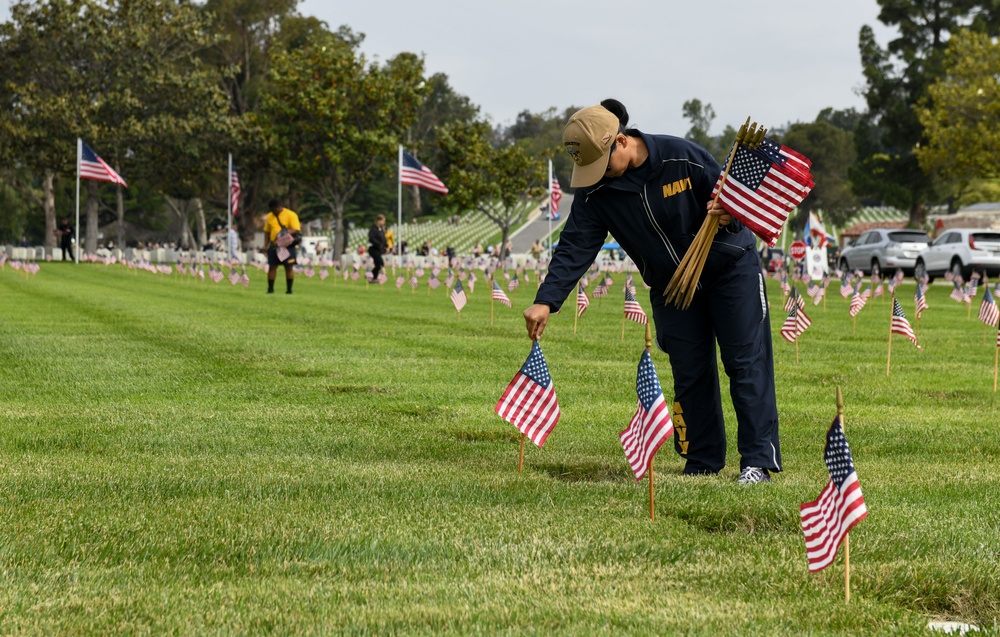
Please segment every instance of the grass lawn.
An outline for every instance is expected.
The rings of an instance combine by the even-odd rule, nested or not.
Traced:
[[[993,389],[994,329],[984,339],[975,298],[971,318],[944,286],[932,286],[920,329],[921,352],[902,336],[893,338],[891,376],[885,376],[891,302],[875,298],[858,318],[854,336],[846,302],[833,289],[825,307],[806,307],[814,324],[800,337],[799,354],[777,334],[785,316],[776,282],[769,281],[785,471],[769,485],[738,487],[735,421],[726,395],[730,464],[718,477],[686,478],[669,444],[657,456],[657,520],[647,519],[647,484],[634,482],[617,437],[635,410],[634,377],[643,342],[642,327],[629,322],[621,342],[622,276],[618,274],[611,297],[593,301],[574,336],[572,311],[554,317],[542,343],[564,415],[543,449],[528,445],[523,474],[517,474],[518,433],[493,412],[493,405],[530,350],[520,313],[530,301],[536,281],[514,293],[514,310],[499,305],[491,328],[488,285],[482,277],[459,319],[443,286],[432,292],[298,277],[294,295],[264,295],[264,274],[251,270],[251,288],[96,265],[44,264],[36,276],[0,270],[0,634],[252,633],[642,635],[926,634],[929,619],[969,620],[994,635],[1000,618],[1000,409]],[[845,424],[870,515],[851,534],[852,601],[844,608],[842,557],[821,574],[808,574],[797,507],[816,497],[828,479],[821,455],[839,384],[846,400]],[[671,371],[664,353],[652,353],[670,403]],[[901,287],[900,299],[913,325],[913,283]]]

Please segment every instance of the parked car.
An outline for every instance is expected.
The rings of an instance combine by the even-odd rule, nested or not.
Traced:
[[[968,279],[975,270],[990,277],[1000,274],[1000,232],[985,229],[965,228],[946,229],[930,246],[921,251],[916,261],[916,276],[920,277],[925,273],[931,277],[939,276],[948,271]]]
[[[932,241],[925,231],[906,229],[893,229],[879,228],[870,230],[862,235],[851,245],[842,249],[839,259],[839,268],[844,271],[860,270],[866,274],[890,272],[900,269],[907,275],[913,275],[917,258],[921,250],[927,247]]]

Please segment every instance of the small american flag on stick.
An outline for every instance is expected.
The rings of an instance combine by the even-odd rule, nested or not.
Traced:
[[[673,426],[656,372],[648,348],[642,354],[637,371],[636,388],[638,402],[637,409],[628,426],[619,435],[627,460],[638,482],[645,475],[652,459],[660,447],[672,434]]]
[[[527,359],[508,386],[495,407],[495,412],[516,427],[539,447],[542,446],[560,418],[560,412],[552,381],[543,355],[538,342],[534,341],[532,348]]]
[[[867,510],[839,414],[828,431],[824,455],[830,478],[829,482],[817,499],[800,505],[801,526],[804,532],[809,572],[818,572],[831,564],[845,536],[855,525],[867,516]]]
[[[450,297],[456,309],[456,311],[460,313],[467,303],[467,297],[462,284],[461,281],[455,281],[454,286],[450,294]]]
[[[577,306],[577,318],[581,317],[590,304],[590,300],[584,289],[582,283],[578,283]]]
[[[626,287],[625,293],[624,312],[624,316],[628,319],[643,325],[647,324],[648,319],[642,308],[637,301],[634,295],[633,290]]]
[[[998,307],[988,286],[985,286],[985,291],[981,306],[979,313],[979,320],[989,326],[997,327],[998,321],[1000,317],[1000,312],[998,312]]]
[[[891,325],[891,333],[903,335],[910,339],[918,349],[923,349],[917,342],[916,336],[905,315],[898,299],[893,298],[893,309]]]
[[[506,295],[494,278],[493,285],[492,296],[493,300],[500,302],[508,307],[512,307],[512,302]]]

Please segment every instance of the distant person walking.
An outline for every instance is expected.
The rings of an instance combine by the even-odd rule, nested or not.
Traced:
[[[369,254],[372,258],[374,263],[372,274],[373,281],[378,279],[379,274],[384,266],[384,261],[383,256],[388,252],[388,246],[385,229],[386,221],[385,215],[381,214],[376,216],[374,223],[370,229],[368,234],[369,242]]]
[[[288,233],[301,233],[301,224],[296,213],[284,207],[279,200],[273,199],[268,203],[270,211],[266,217],[263,229],[265,237],[265,247],[269,265],[267,294],[273,294],[275,281],[279,264],[283,265],[285,270],[286,286],[286,294],[292,294],[292,290],[294,278],[294,267],[297,255],[296,248],[298,244],[294,242],[286,246],[279,246],[278,241],[279,236],[284,230]]]
[[[61,257],[63,261],[68,261],[73,260],[72,249],[73,242],[74,228],[69,219],[64,217],[61,221],[55,232],[59,239],[61,251]]]

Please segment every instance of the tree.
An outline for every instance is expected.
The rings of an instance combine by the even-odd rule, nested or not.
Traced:
[[[514,124],[499,136],[501,141],[520,143],[530,155],[553,160],[553,174],[563,187],[568,187],[574,165],[570,156],[564,150],[562,139],[562,132],[569,119],[580,107],[569,107],[560,112],[554,107],[540,113],[532,113],[526,110],[519,113]]]
[[[340,257],[343,245],[345,206],[361,185],[380,172],[387,172],[395,163],[398,145],[415,119],[421,100],[423,61],[411,53],[402,53],[383,65],[369,62],[356,51],[357,44],[331,34],[315,35],[303,48],[278,54],[273,61],[270,75],[272,86],[262,105],[271,135],[270,147],[287,177],[293,178],[322,201],[330,210],[334,232],[334,257]]]
[[[275,49],[290,50],[301,46],[306,36],[317,25],[307,19],[300,19],[295,12],[299,0],[206,0],[203,10],[213,19],[213,29],[222,36],[202,55],[207,62],[221,71],[219,82],[229,100],[230,113],[236,118],[236,130],[231,149],[241,182],[240,214],[236,219],[238,232],[245,245],[249,245],[256,230],[252,211],[257,210],[266,188],[271,161],[267,146],[267,133],[257,116],[261,100],[270,90],[269,70]],[[215,200],[224,208],[229,191],[220,189]],[[225,184],[225,176],[221,174],[220,184]]]
[[[700,99],[694,98],[685,102],[682,107],[684,117],[691,123],[691,127],[685,135],[685,139],[700,145],[713,155],[721,164],[725,165],[738,131],[730,125],[726,126],[721,135],[716,137],[711,136],[709,132],[716,116],[714,109],[710,103],[703,104]]]
[[[423,92],[424,98],[417,112],[416,120],[407,133],[406,141],[407,149],[427,165],[437,165],[437,153],[436,132],[439,127],[449,122],[474,122],[479,114],[479,107],[473,104],[467,96],[456,93],[449,83],[447,75],[440,72],[428,78]],[[414,215],[422,214],[420,187],[412,186],[410,190],[414,204]],[[392,188],[395,192],[395,182]]]
[[[913,108],[927,96],[927,87],[941,75],[943,54],[950,35],[969,25],[990,35],[997,35],[997,10],[990,1],[956,0],[879,0],[881,23],[898,28],[899,36],[882,49],[876,43],[872,29],[866,25],[860,32],[859,44],[864,75],[867,83],[864,93],[869,111],[856,130],[856,141],[859,160],[850,171],[851,184],[858,195],[875,197],[888,204],[909,210],[911,226],[922,226],[926,220],[925,204],[942,200],[947,190],[936,178],[923,172],[914,153],[916,147],[925,142],[924,130]]]
[[[501,232],[502,258],[506,256],[506,246],[512,226],[524,219],[528,201],[545,193],[547,177],[547,170],[544,163],[520,144],[504,143],[497,146],[492,145],[492,131],[486,122],[476,122],[471,124],[457,123],[450,124],[438,132],[439,146],[446,165],[445,181],[449,186],[449,199],[457,210],[475,209],[481,212],[497,225]]]
[[[102,30],[98,27],[106,18],[107,9],[95,0],[50,0],[41,3],[22,0],[11,5],[11,21],[0,25],[0,104],[7,116],[0,118],[0,144],[8,153],[16,169],[8,175],[14,187],[42,208],[45,221],[44,241],[47,247],[55,247],[55,182],[58,175],[72,175],[76,153],[75,139],[94,117],[95,103],[87,89],[85,77],[90,70],[100,66],[103,55]],[[39,176],[40,185],[33,182],[32,175]]]
[[[916,152],[920,164],[926,172],[939,175],[956,184],[959,192],[964,191],[973,181],[1000,177],[997,152],[1000,147],[1000,87],[995,79],[1000,76],[1000,45],[984,33],[962,32],[950,39],[942,76],[929,87],[926,99],[921,102],[917,115],[926,132],[927,143],[919,147]]]
[[[848,168],[856,161],[853,134],[835,126],[823,118],[822,112],[815,123],[796,123],[791,125],[782,140],[784,144],[808,157],[812,163],[811,171],[816,185],[799,206],[800,214],[794,226],[802,228],[811,210],[822,209],[828,222],[841,227],[853,213],[858,201],[851,190],[847,176]]]

